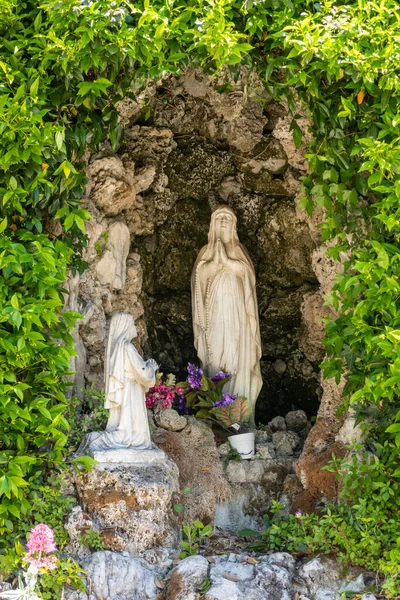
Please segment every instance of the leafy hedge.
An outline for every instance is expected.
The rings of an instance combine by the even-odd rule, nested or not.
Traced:
[[[303,134],[296,121],[295,100],[303,100],[311,112],[313,141],[309,150],[310,175],[304,179],[303,205],[310,213],[314,206],[325,209],[323,238],[337,237],[331,255],[339,261],[346,251],[349,257],[332,297],[340,318],[327,324],[325,375],[338,379],[346,372],[345,407],[351,400],[362,404],[379,417],[381,407],[389,403],[393,421],[388,432],[400,446],[400,416],[396,416],[400,373],[399,250],[400,144],[399,83],[400,13],[396,0],[325,0],[318,2],[307,0],[162,0],[153,1],[101,0],[0,0],[0,144],[1,248],[0,359],[1,363],[0,534],[11,530],[22,512],[29,511],[29,494],[38,481],[42,483],[48,469],[61,464],[68,425],[63,416],[65,401],[65,378],[72,349],[71,328],[78,315],[62,313],[62,284],[69,269],[84,269],[79,253],[85,243],[85,220],[91,217],[80,205],[84,184],[85,153],[107,137],[116,151],[122,138],[115,102],[146,88],[147,81],[189,66],[200,66],[212,73],[227,64],[233,75],[243,63],[254,68],[273,97],[287,101],[293,112],[293,136],[298,145]],[[53,225],[47,233],[42,230],[51,217]]]

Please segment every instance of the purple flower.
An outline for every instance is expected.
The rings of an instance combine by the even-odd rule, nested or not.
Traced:
[[[224,393],[222,396],[222,400],[218,401],[216,401],[213,405],[213,407],[225,406],[232,405],[235,401],[239,394],[231,395],[228,393]]]
[[[211,379],[214,383],[216,383],[225,378],[227,378],[231,379],[232,375],[228,372],[220,371],[214,375]]]
[[[302,519],[300,518],[302,518],[302,514],[301,510],[297,510],[295,514],[296,518]]]
[[[201,383],[203,372],[201,368],[196,366],[191,363],[188,363],[187,372],[188,370],[188,375],[187,380],[191,388],[194,389],[200,390],[202,389],[202,385]]]
[[[189,414],[189,410],[187,407],[186,398],[184,395],[180,395],[179,398],[178,410],[183,414]]]

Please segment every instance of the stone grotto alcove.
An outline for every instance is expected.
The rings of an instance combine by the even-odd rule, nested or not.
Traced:
[[[88,168],[87,204],[94,217],[89,226],[89,245],[85,257],[90,267],[79,280],[71,283],[74,293],[69,301],[86,316],[79,329],[76,385],[102,385],[104,344],[109,316],[117,310],[130,311],[139,322],[139,343],[146,356],[155,357],[163,372],[171,372],[184,379],[188,360],[196,363],[191,320],[190,276],[197,254],[206,241],[211,212],[219,203],[229,204],[237,214],[239,238],[249,252],[255,266],[263,353],[261,365],[264,384],[257,405],[256,422],[266,423],[273,417],[295,409],[304,409],[310,418],[317,413],[321,392],[318,366],[323,356],[320,315],[322,303],[318,273],[319,234],[307,215],[297,208],[299,178],[307,172],[303,147],[295,149],[290,128],[291,119],[284,106],[269,99],[257,81],[243,75],[237,83],[231,82],[222,92],[220,82],[195,69],[178,79],[171,77],[147,90],[146,121],[140,101],[126,99],[120,104],[121,122],[124,128],[124,143],[116,154],[106,144],[90,161]]]
[[[137,555],[152,565],[171,565],[170,553],[176,551],[181,533],[181,521],[213,523],[217,551],[229,549],[230,540],[243,526],[263,530],[263,517],[275,499],[282,502],[286,511],[300,509],[310,511],[338,493],[334,474],[321,470],[333,455],[344,457],[346,444],[353,433],[352,424],[335,416],[342,386],[321,380],[319,366],[323,358],[324,317],[333,313],[323,304],[339,266],[328,257],[318,226],[324,214],[315,214],[312,219],[297,205],[301,176],[307,174],[306,141],[298,148],[294,146],[287,107],[269,98],[256,78],[243,71],[237,82],[225,77],[213,78],[196,69],[152,85],[135,100],[127,98],[118,104],[124,141],[116,153],[107,142],[88,162],[85,202],[93,217],[87,224],[88,244],[83,257],[89,266],[82,275],[69,278],[66,306],[84,315],[74,331],[76,353],[71,393],[83,398],[76,410],[85,412],[82,388],[103,390],[105,348],[111,316],[119,311],[132,313],[138,329],[137,347],[145,358],[155,358],[162,372],[185,378],[187,362],[198,362],[193,344],[190,281],[192,269],[200,249],[206,244],[211,212],[220,204],[230,205],[238,218],[238,235],[255,266],[262,347],[261,369],[264,383],[256,408],[256,455],[250,460],[233,461],[229,447],[207,423],[171,411],[149,412],[153,442],[168,455],[163,466],[97,465],[92,472],[75,477],[70,493],[78,500],[66,524],[70,537],[68,549],[94,577],[112,579],[107,570],[123,555],[129,569],[137,568]],[[80,533],[90,527],[100,535],[106,552],[91,553],[80,544]],[[81,420],[82,433],[99,426],[89,419]],[[305,117],[298,120],[307,141],[308,123]],[[183,507],[179,517],[172,509],[178,501]],[[139,581],[136,575],[129,584],[129,589]],[[316,416],[316,424],[311,428],[310,418]],[[84,595],[70,600],[88,600]]]

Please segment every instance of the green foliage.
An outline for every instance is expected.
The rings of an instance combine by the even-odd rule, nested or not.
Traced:
[[[99,532],[91,528],[89,528],[79,537],[79,541],[82,545],[86,547],[92,551],[101,551],[105,549],[104,545],[103,540]]]
[[[226,427],[229,427],[236,423],[237,424],[244,423],[248,421],[251,415],[251,409],[246,397],[237,397],[233,404],[219,407],[214,409],[213,412],[218,422],[219,422]]]
[[[397,446],[391,441],[383,438],[382,442],[368,442],[369,451],[365,451],[364,446],[355,446],[348,458],[339,460],[334,457],[327,469],[335,472],[342,485],[339,504],[326,507],[322,515],[310,514],[285,515],[282,511],[283,506],[273,502],[270,514],[265,517],[266,530],[260,535],[250,530],[243,530],[238,534],[248,537],[260,537],[256,541],[250,542],[249,547],[262,553],[268,550],[286,550],[292,552],[320,552],[328,554],[335,552],[343,564],[350,563],[384,573],[383,592],[390,598],[398,596],[400,585],[400,574],[398,564],[400,553],[400,542],[398,534],[398,513],[400,505],[400,463]]]
[[[78,564],[70,558],[65,558],[61,556],[57,562],[57,567],[54,571],[50,571],[40,577],[37,588],[38,595],[45,600],[53,600],[63,597],[63,592],[66,585],[76,589],[83,591],[85,590],[84,573]]]
[[[183,523],[183,534],[184,540],[180,543],[182,550],[179,555],[180,558],[184,558],[193,555],[197,554],[201,545],[204,541],[204,538],[210,536],[214,532],[211,524],[205,526],[201,521],[195,521],[192,523]]]
[[[87,433],[91,431],[100,431],[105,429],[109,412],[104,408],[105,398],[104,392],[98,390],[93,386],[80,390],[79,396],[73,396],[69,401],[68,407],[65,415],[70,425],[68,440],[68,448],[77,448],[83,437]]]
[[[361,479],[344,477],[345,487],[355,492],[359,500],[338,506],[335,513],[325,515],[326,532],[345,528],[343,555],[359,562],[364,532],[374,549],[365,553],[369,567],[390,556],[382,570],[390,574],[391,595],[395,593],[394,557],[398,551],[392,529],[393,512],[398,466],[396,451],[400,443],[399,384],[400,380],[399,245],[400,152],[399,77],[399,7],[397,1],[269,0],[265,2],[222,0],[188,3],[183,0],[144,0],[132,5],[124,0],[64,1],[0,0],[0,65],[2,74],[0,104],[0,377],[0,533],[3,540],[25,520],[31,508],[32,492],[63,464],[68,431],[65,392],[73,343],[69,333],[79,315],[62,313],[62,287],[70,268],[84,269],[79,253],[86,241],[84,221],[91,217],[80,203],[85,182],[84,155],[108,136],[115,152],[123,141],[115,102],[146,88],[147,81],[192,65],[214,72],[226,65],[234,77],[241,63],[255,69],[272,97],[287,101],[293,113],[291,128],[296,146],[304,139],[294,100],[303,100],[310,110],[312,142],[309,146],[310,175],[304,178],[302,205],[310,214],[315,207],[324,211],[322,239],[335,238],[329,254],[344,263],[343,273],[337,280],[331,299],[339,318],[327,321],[325,376],[346,379],[344,407],[357,402],[380,420],[385,403],[391,406],[375,433],[374,453]],[[374,546],[361,511],[370,511],[373,523],[386,521],[387,550],[380,536]],[[381,484],[377,489],[365,487],[370,470]],[[373,512],[371,495],[379,495],[380,514]],[[49,220],[55,221],[49,229],[57,235],[45,234]],[[79,441],[74,427],[72,443]],[[341,548],[338,540],[325,537]],[[229,90],[229,81],[219,91]]]

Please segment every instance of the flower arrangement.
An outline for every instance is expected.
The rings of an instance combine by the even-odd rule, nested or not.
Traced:
[[[201,418],[210,419],[216,421],[221,425],[226,428],[236,425],[236,430],[250,418],[250,407],[248,401],[245,397],[241,397],[223,391],[225,384],[231,380],[232,376],[229,372],[222,370],[210,378],[206,376],[201,368],[189,362],[187,369],[188,375],[186,381],[178,384],[179,388],[183,390],[185,395],[186,404],[188,408],[194,411],[196,418]]]
[[[175,376],[171,374],[164,378],[163,373],[157,373],[156,379],[156,383],[146,394],[146,404],[147,408],[154,410],[158,408],[164,409],[169,408],[176,402],[183,413],[186,409],[185,398],[185,393],[183,388],[178,384],[177,386]]]

